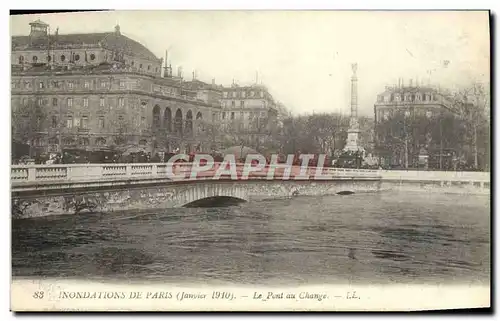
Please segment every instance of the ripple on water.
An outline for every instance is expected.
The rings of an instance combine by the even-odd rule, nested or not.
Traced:
[[[39,218],[12,222],[12,264],[14,276],[49,276],[91,278],[115,278],[187,281],[201,282],[206,281],[235,282],[249,284],[283,283],[370,282],[425,282],[489,282],[490,268],[490,241],[489,208],[483,200],[459,196],[418,196],[410,194],[389,195],[381,193],[359,195],[323,197],[298,197],[282,200],[251,202],[224,208],[184,208],[153,211],[84,214],[71,216]]]

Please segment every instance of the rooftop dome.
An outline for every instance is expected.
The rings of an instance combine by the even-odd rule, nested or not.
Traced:
[[[60,45],[71,45],[76,46],[85,44],[87,45],[96,44],[94,45],[100,44],[103,48],[111,50],[118,50],[130,56],[151,60],[161,60],[145,46],[138,42],[122,34],[118,25],[113,32],[95,33],[71,34],[66,34],[50,35],[51,42]],[[30,36],[12,36],[12,48],[14,51],[16,47],[21,47],[30,46]],[[38,19],[30,24],[41,26],[49,26]],[[42,42],[41,45],[46,45],[46,42]],[[36,43],[32,45],[36,48]]]

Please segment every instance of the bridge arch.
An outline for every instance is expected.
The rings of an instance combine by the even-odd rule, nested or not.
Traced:
[[[214,197],[209,197],[200,199],[183,205],[183,207],[222,207],[240,204],[241,203],[247,202],[247,200],[236,197],[230,196],[212,196]]]
[[[242,184],[220,184],[214,183],[216,184],[194,184],[184,189],[183,192],[176,194],[174,202],[176,207],[192,207],[205,202],[239,203],[249,201],[249,196],[248,189]]]

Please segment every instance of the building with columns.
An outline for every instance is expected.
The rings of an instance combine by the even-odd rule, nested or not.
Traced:
[[[59,29],[52,33],[48,24],[38,20],[31,23],[29,36],[12,36],[11,67],[11,101],[13,116],[13,138],[32,145],[36,153],[61,151],[74,148],[93,150],[138,146],[149,152],[180,150],[185,151],[208,151],[214,143],[204,133],[207,124],[218,122],[221,105],[211,90],[200,90],[191,86],[184,86],[181,78],[172,76],[171,72],[162,73],[163,59],[157,57],[147,48],[138,42],[122,34],[119,25],[112,32],[80,34],[59,34]],[[35,109],[43,116],[38,121],[38,126],[29,139],[24,136],[22,123],[28,122]]]

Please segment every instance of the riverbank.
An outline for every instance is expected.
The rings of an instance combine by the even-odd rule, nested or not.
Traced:
[[[433,193],[442,193],[482,195],[490,195],[490,178],[491,174],[488,172],[449,172],[427,171],[380,171],[381,179],[382,183],[380,189],[384,191],[418,192]]]

